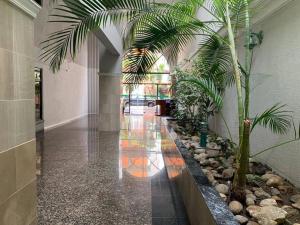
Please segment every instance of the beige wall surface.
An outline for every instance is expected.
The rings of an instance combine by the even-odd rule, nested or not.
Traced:
[[[35,166],[36,162],[35,155],[35,124],[34,101],[34,77],[33,68],[34,58],[33,43],[34,29],[33,18],[16,6],[10,3],[6,0],[0,0],[0,101],[0,203],[0,225],[25,225],[34,224],[36,217],[36,185]]]
[[[65,123],[85,115],[88,113],[88,45],[86,42],[82,47],[82,48],[74,63],[69,57],[63,65],[60,71],[54,74],[49,70],[48,64],[38,60],[35,66],[39,67],[43,69],[43,99],[45,128],[51,128]],[[43,7],[35,21],[35,37],[36,57],[39,58],[40,52],[40,43],[46,39],[47,35],[62,28],[61,24],[55,23],[47,23],[49,18],[48,16],[51,12],[48,0],[44,0],[43,3]]]
[[[256,25],[254,31],[259,32],[261,29],[264,33],[264,40],[262,45],[255,51],[253,68],[251,104],[251,115],[252,117],[268,108],[276,103],[283,103],[288,105],[288,109],[292,111],[295,119],[296,123],[300,123],[300,72],[299,68],[300,62],[300,17],[298,16],[300,9],[300,1],[293,1],[272,15]],[[264,154],[259,156],[258,159],[267,164],[280,174],[284,176],[300,188],[300,141],[269,151]],[[293,128],[288,135],[278,136],[263,128],[257,128],[251,136],[251,148],[253,153],[258,152],[259,150],[293,138]],[[225,102],[223,113],[234,134],[235,139],[237,139],[238,123],[237,119],[236,100],[235,90],[231,89],[226,92]],[[221,134],[227,135],[225,127],[222,121],[217,117],[213,124],[216,131]],[[242,57],[243,53],[243,46],[240,39],[239,56]]]

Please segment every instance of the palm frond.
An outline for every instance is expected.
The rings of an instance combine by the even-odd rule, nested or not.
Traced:
[[[69,53],[73,59],[77,54],[81,46],[86,39],[89,33],[94,30],[113,22],[119,23],[124,20],[129,20],[137,15],[142,11],[148,10],[149,4],[147,0],[61,0],[62,3],[55,7],[55,13],[49,16],[51,17],[50,22],[67,24],[66,28],[60,31],[55,32],[49,35],[48,40],[42,42],[42,48],[41,59],[45,61],[49,61],[51,70],[55,72],[59,70],[68,53]]]
[[[139,84],[144,80],[148,78],[148,76],[147,72],[149,72],[153,66],[157,61],[159,59],[159,55],[158,52],[152,52],[152,51],[148,49],[130,48],[126,53],[124,57],[123,69],[124,75],[124,79],[125,83]]]
[[[213,103],[215,104],[218,109],[222,109],[221,108],[223,104],[223,99],[219,91],[211,80],[202,78],[197,79],[193,78],[189,78],[191,79],[183,79],[178,81],[177,83],[186,82],[187,82],[194,85],[201,90],[208,96],[212,99]]]
[[[258,125],[260,125],[266,128],[269,128],[273,133],[278,134],[286,134],[291,126],[291,111],[285,110],[286,105],[281,105],[277,103],[269,109],[265,110],[261,115],[256,115],[254,119],[252,124],[251,131]]]

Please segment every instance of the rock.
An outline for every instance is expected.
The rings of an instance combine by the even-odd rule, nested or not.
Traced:
[[[259,224],[253,221],[249,221],[246,225],[259,225]]]
[[[215,179],[211,184],[215,187],[215,186],[219,184]]]
[[[267,180],[266,185],[273,187],[281,186],[282,185],[284,180],[282,180],[284,179],[276,175],[273,176]]]
[[[246,198],[246,204],[247,206],[254,205],[255,205],[255,200],[252,198]]]
[[[243,209],[243,205],[239,202],[237,201],[233,201],[229,203],[229,207],[231,211],[235,214],[239,214]]]
[[[220,155],[220,151],[218,150],[207,150],[206,152],[208,155],[208,157],[212,158],[216,157]]]
[[[253,164],[252,171],[254,174],[259,175],[260,175],[260,176],[265,174],[268,169],[267,167],[260,163],[256,163],[254,162]]]
[[[181,136],[181,139],[184,140],[189,140],[189,137],[187,136]]]
[[[199,162],[201,163],[199,164],[203,166],[207,166],[211,163],[209,161],[205,159],[201,159]]]
[[[215,173],[214,176],[216,179],[221,179],[223,176],[221,174]]]
[[[284,194],[291,193],[293,190],[294,189],[290,186],[286,185],[282,185],[277,187],[280,192]]]
[[[227,200],[227,196],[225,194],[221,193],[219,193],[222,199],[226,202]]]
[[[202,154],[199,154],[200,159],[205,159],[209,156],[205,153],[200,153]]]
[[[251,190],[247,189],[245,191],[246,194],[253,194],[253,192]]]
[[[293,217],[300,214],[299,210],[296,209],[290,206],[286,205],[281,208],[287,212],[287,217],[290,218],[288,217]]]
[[[246,194],[246,198],[250,198],[254,200],[255,202],[257,198],[254,194],[250,193],[252,194]]]
[[[191,140],[195,142],[199,142],[200,140],[201,139],[197,136],[193,136],[192,135]]]
[[[276,200],[272,199],[265,199],[261,201],[259,205],[263,207],[264,206],[277,206],[277,204]]]
[[[234,173],[234,169],[232,168],[227,168],[229,169],[225,169],[222,173],[222,175],[224,179],[231,179],[233,177]]]
[[[205,153],[205,149],[201,148],[197,149],[194,151],[197,155],[198,154]]]
[[[225,168],[222,166],[220,166],[216,169],[218,173],[222,173],[223,172]]]
[[[218,145],[214,142],[211,142],[207,143],[207,148],[215,150],[221,150],[221,146]]]
[[[213,168],[217,168],[221,165],[220,164],[219,162],[215,160],[211,160],[210,162],[210,166],[212,166]],[[221,175],[221,177],[222,177],[222,176]]]
[[[278,207],[274,206],[262,206],[264,207],[256,206],[248,206],[246,210],[251,216],[257,220],[259,224],[265,225],[274,224],[274,225],[279,224],[284,222],[286,217],[287,213],[286,211]]]
[[[300,194],[295,194],[297,195],[293,195],[290,197],[290,201],[294,203],[298,202],[299,200],[300,202]]]
[[[198,161],[201,159],[200,155],[198,154],[194,154],[194,159]]]
[[[215,187],[218,192],[224,194],[228,194],[229,190],[229,187],[227,185],[223,184],[219,184]]]
[[[274,195],[280,195],[280,191],[276,188],[271,188],[271,194]]]
[[[272,200],[273,199],[277,202],[282,203],[283,201],[283,199],[275,195],[276,196],[272,196]]]
[[[291,205],[293,206],[293,207],[299,210],[300,210],[300,199],[299,201]]]
[[[215,180],[214,176],[211,172],[207,174],[207,177],[210,183],[213,183]]]
[[[248,218],[241,215],[236,215],[235,218],[240,224],[244,224],[248,222]]]
[[[235,156],[230,156],[227,160],[228,163],[232,165],[235,161]]]
[[[268,174],[263,174],[265,175],[261,176],[262,180],[267,181],[268,180],[273,176],[275,175],[271,173],[266,173]]]
[[[191,144],[191,148],[192,146],[194,150],[201,149],[200,145],[198,143],[194,142]]]
[[[258,189],[254,192],[255,194],[258,198],[271,198],[271,195],[264,191],[264,190],[260,188]]]

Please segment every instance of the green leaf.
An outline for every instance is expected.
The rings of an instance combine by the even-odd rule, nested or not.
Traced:
[[[256,116],[253,121],[252,128],[251,126],[251,131],[258,125],[260,125],[266,128],[269,128],[273,133],[278,134],[286,134],[291,126],[291,111],[285,110],[286,105],[281,105],[277,103],[269,109],[265,110],[261,115],[256,115]]]
[[[186,82],[190,83],[194,85],[202,91],[204,91],[205,94],[211,98],[218,109],[222,109],[221,108],[223,104],[223,99],[220,93],[217,89],[212,81],[208,79],[198,78],[200,79],[191,78],[190,79],[186,79],[180,80],[176,83]]]

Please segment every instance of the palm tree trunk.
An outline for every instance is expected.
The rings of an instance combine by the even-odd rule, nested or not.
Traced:
[[[241,73],[238,62],[238,57],[236,51],[236,47],[234,35],[234,30],[233,32],[230,16],[230,14],[228,2],[226,2],[226,11],[227,27],[229,39],[231,56],[232,56],[233,65],[235,82],[237,91],[238,106],[239,126],[239,141],[240,145],[243,137],[244,116],[244,108],[242,92],[241,77]]]
[[[240,153],[239,158],[237,164],[237,170],[235,174],[233,185],[233,196],[239,200],[244,200],[245,196],[246,181],[246,174],[248,173],[249,165],[249,161],[250,141],[250,133],[251,121],[247,118],[244,122],[244,126],[243,137],[242,142],[240,148]]]
[[[250,17],[248,7],[248,0],[244,0],[245,7],[246,12],[245,21],[245,73],[246,71],[245,78],[245,107],[244,105],[245,111],[245,118],[247,118],[249,117],[250,105],[250,76],[251,70],[252,52],[250,48],[250,37],[251,33],[250,28]]]

